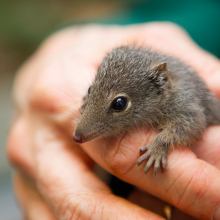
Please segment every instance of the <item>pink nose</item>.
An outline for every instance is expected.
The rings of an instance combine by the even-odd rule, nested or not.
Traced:
[[[83,143],[82,138],[83,137],[78,137],[74,135],[73,138],[73,140],[77,143]]]

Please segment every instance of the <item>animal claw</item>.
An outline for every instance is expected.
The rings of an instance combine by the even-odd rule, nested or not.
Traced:
[[[145,151],[147,150],[147,152],[145,152],[142,156],[141,155],[137,161],[137,165],[139,166],[143,161],[148,159],[148,160],[145,166],[144,172],[147,173],[154,162],[154,173],[155,175],[159,172],[160,168],[160,163],[162,166],[162,172],[164,172],[166,168],[167,163],[166,160],[166,153],[160,149],[158,145],[150,144],[149,145],[141,147],[140,149],[140,153]]]

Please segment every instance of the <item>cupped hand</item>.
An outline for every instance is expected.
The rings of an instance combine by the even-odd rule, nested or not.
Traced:
[[[94,164],[93,160],[114,175],[163,200],[194,217],[200,219],[220,219],[220,213],[218,209],[220,202],[220,164],[219,159],[220,145],[219,126],[208,128],[201,141],[192,147],[193,152],[185,148],[177,148],[168,154],[168,162],[166,171],[155,176],[151,168],[148,173],[144,174],[144,165],[137,167],[136,162],[139,156],[139,148],[151,142],[156,134],[148,128],[133,130],[121,138],[103,138],[91,141],[80,146],[73,142],[72,137],[75,125],[80,114],[79,108],[82,104],[82,98],[86,93],[95,75],[97,68],[106,52],[110,51],[114,47],[134,43],[138,45],[150,47],[155,50],[177,57],[191,66],[204,79],[211,90],[220,98],[220,90],[218,86],[220,82],[220,63],[218,59],[198,47],[183,30],[173,24],[165,23],[148,23],[148,24],[128,26],[98,26],[94,25],[70,28],[59,32],[48,39],[40,48],[21,68],[15,81],[14,90],[14,97],[17,111],[8,141],[8,151],[9,159],[16,169],[16,173],[14,181],[16,194],[26,215],[30,219],[38,219],[40,213],[46,219],[163,219],[163,218],[147,210],[150,200],[154,205],[153,211],[161,209],[164,205],[161,201],[139,192],[131,196],[131,202],[113,195],[110,189],[93,172]],[[179,220],[181,214],[185,220],[191,218],[177,212]]]

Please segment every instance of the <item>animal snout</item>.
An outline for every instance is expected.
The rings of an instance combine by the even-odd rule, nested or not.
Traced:
[[[82,138],[80,135],[79,137],[75,135],[74,134],[73,139],[76,143],[83,143]]]
[[[88,141],[92,140],[97,137],[102,135],[104,133],[101,131],[105,130],[103,129],[104,123],[97,122],[99,123],[89,124],[83,124],[85,123],[78,124],[76,128],[73,136],[73,140],[77,143],[84,143]]]

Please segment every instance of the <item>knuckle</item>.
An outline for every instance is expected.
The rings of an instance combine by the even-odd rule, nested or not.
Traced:
[[[19,153],[17,143],[19,143],[19,130],[17,129],[18,125],[16,124],[19,122],[16,122],[12,128],[9,134],[7,143],[6,150],[7,156],[9,160],[12,164],[19,164],[21,163],[20,158],[21,160]]]
[[[58,211],[59,209],[59,215],[63,218],[69,220],[84,219],[88,219],[94,220],[98,218],[98,219],[102,219],[100,213],[101,215],[102,205],[103,207],[101,200],[97,199],[94,199],[94,196],[88,195],[82,193],[82,194],[73,195],[73,194],[65,198],[60,205]]]
[[[218,82],[219,77],[220,73],[220,64],[219,60],[214,57],[212,57],[212,55],[209,54],[209,56],[211,56],[211,59],[206,59],[206,63],[203,62],[201,65],[201,71],[199,68],[199,74],[200,72],[201,76],[206,78],[207,84],[211,84],[216,81]],[[209,85],[211,89],[211,87],[213,86]]]
[[[23,66],[18,73],[17,77],[15,81],[14,92],[14,96],[18,106],[22,105],[21,108],[35,109],[45,111],[53,112],[57,110],[56,106],[52,102],[57,100],[56,94],[58,90],[56,87],[62,79],[62,74],[64,69],[62,60],[63,60],[62,54],[67,50],[67,45],[71,44],[76,37],[78,32],[78,28],[66,28],[66,29],[59,31],[48,38],[43,43],[37,51]]]
[[[53,63],[48,63],[36,77],[34,84],[31,89],[29,95],[28,105],[29,109],[34,110],[36,110],[46,112],[53,112],[57,110],[55,105],[56,101],[58,101],[55,95],[54,90],[55,89],[52,83],[53,78],[51,78],[51,70],[52,72],[54,67]]]
[[[172,32],[181,32],[182,34],[186,34],[186,32],[184,28],[183,28],[179,25],[175,23],[171,22],[165,22],[164,27],[165,25],[166,30]]]
[[[69,65],[64,62],[63,64],[63,59],[58,59],[61,57],[55,57],[44,65],[44,66],[36,77],[34,84],[31,89],[29,95],[28,104],[28,109],[32,112],[41,114],[45,115],[49,115],[51,120],[63,124],[63,122],[73,117],[73,119],[78,118],[79,110],[82,100],[81,94],[78,93],[78,91],[70,82],[69,76],[65,77],[64,73],[65,74],[69,73],[63,71],[64,65]]]
[[[175,34],[185,34],[185,36],[187,32],[180,26],[174,23],[170,22],[153,22],[149,24],[151,25],[146,25],[146,29],[144,29],[148,32],[152,32],[150,33],[155,36],[156,35],[161,36],[161,33],[163,33],[163,36],[169,36]]]
[[[32,166],[32,162],[31,153],[30,155],[28,150],[27,152],[26,146],[30,149],[28,145],[28,128],[27,130],[25,119],[21,118],[19,118],[14,124],[10,132],[7,143],[6,150],[7,156],[10,163],[14,166],[19,168],[23,170],[28,170],[30,171]]]

